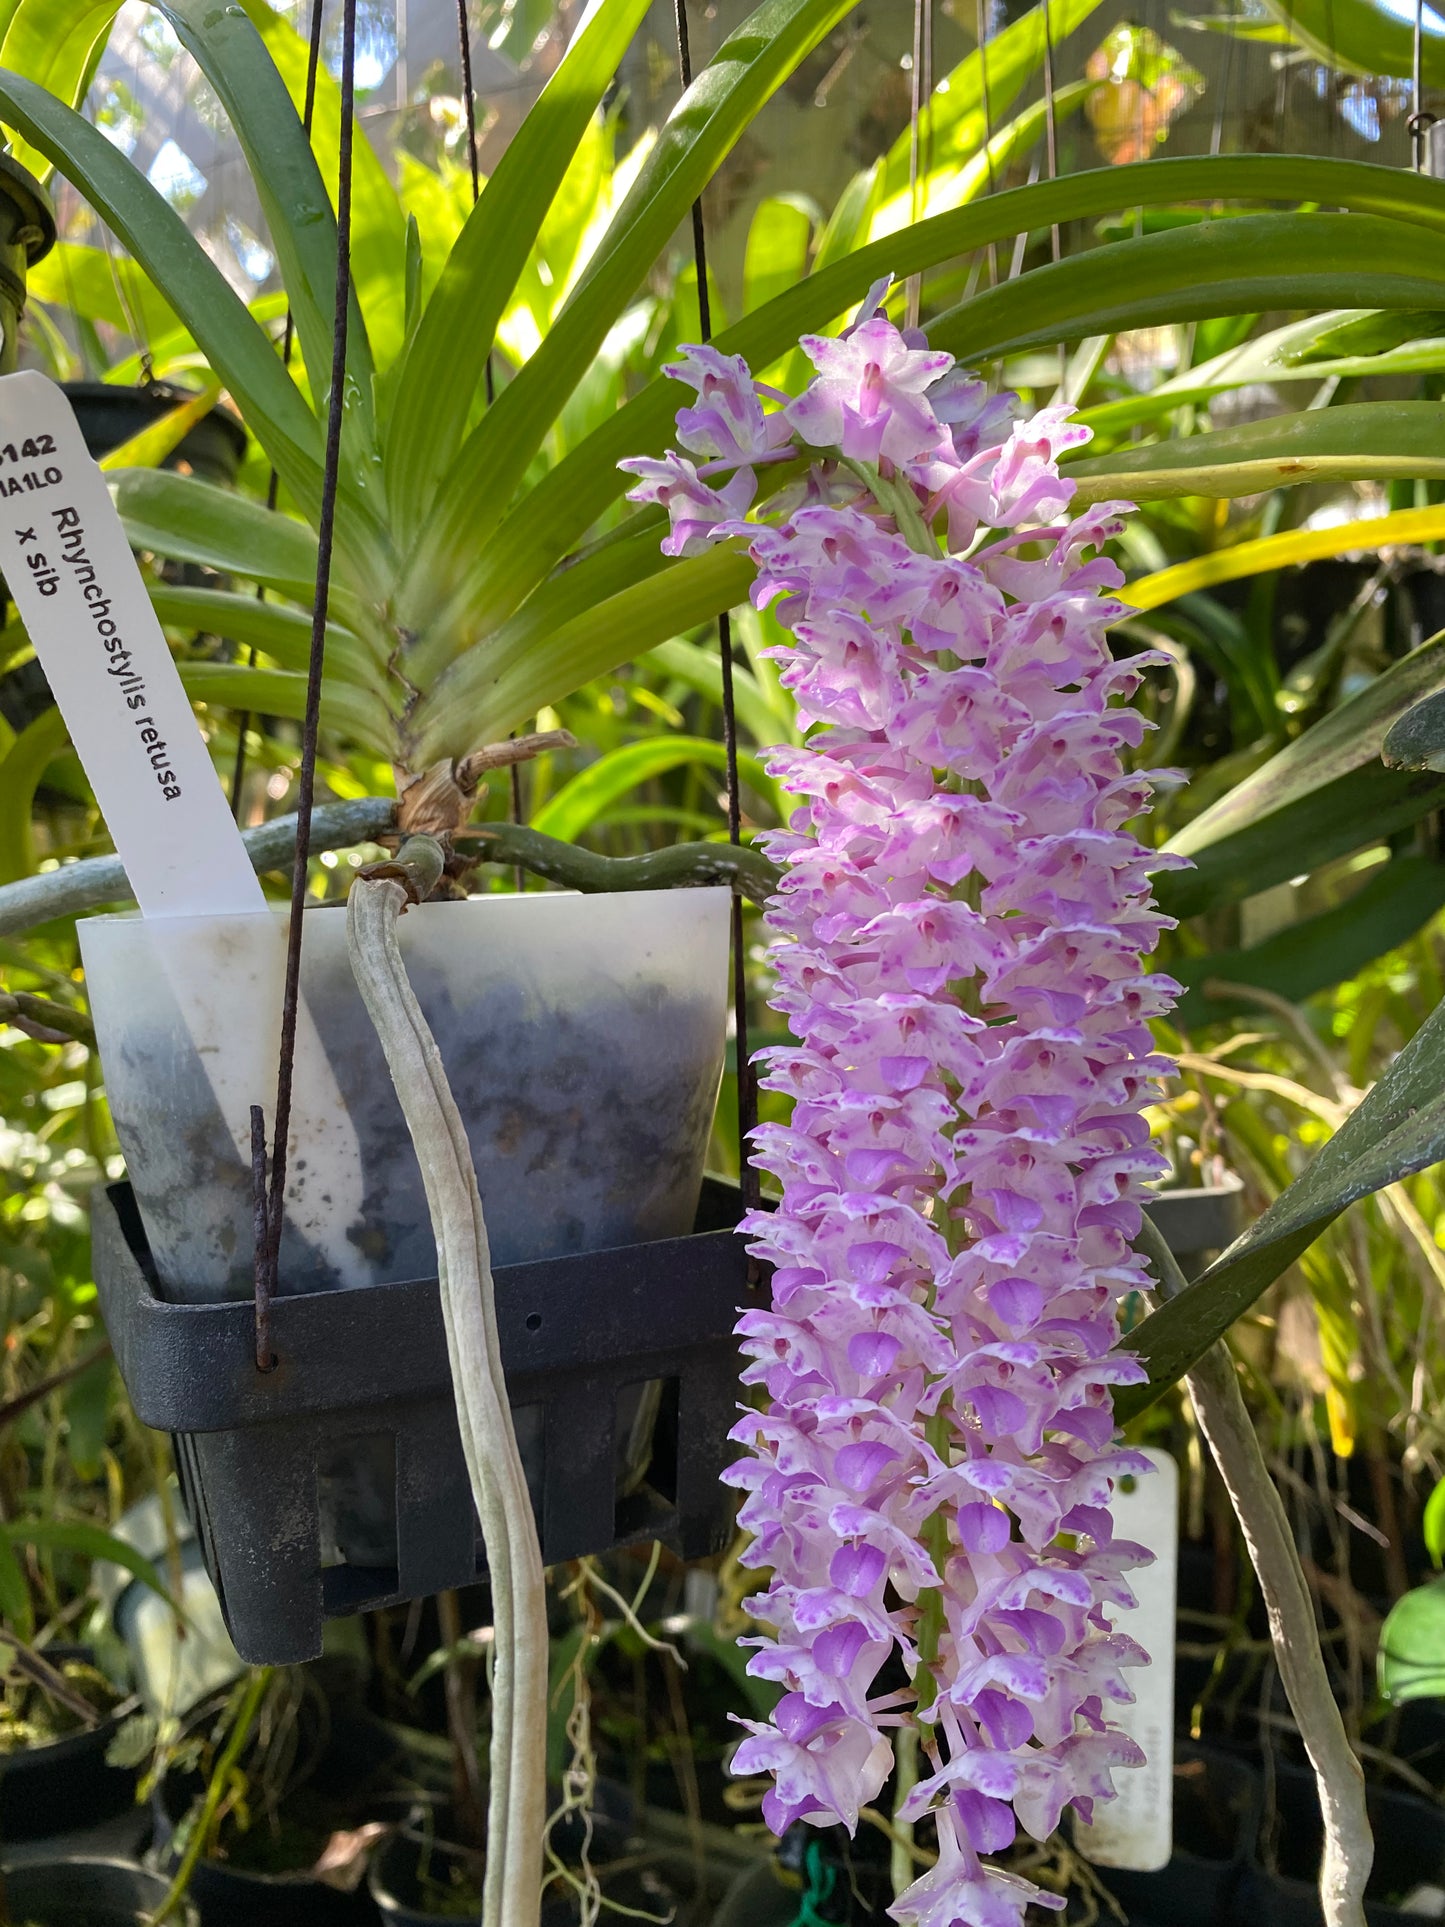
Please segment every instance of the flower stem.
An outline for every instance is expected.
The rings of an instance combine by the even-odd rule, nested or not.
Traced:
[[[915,552],[936,560],[940,553],[939,543],[925,521],[916,497],[908,483],[884,478],[876,467],[845,455],[840,455],[840,466],[855,477],[867,490],[880,507],[895,520],[899,533]]]
[[[890,1876],[894,1898],[903,1893],[916,1877],[913,1849],[913,1823],[899,1818],[899,1812],[918,1779],[918,1734],[915,1728],[905,1726],[898,1732],[894,1747],[895,1764],[894,1779],[894,1814],[890,1856]]]
[[[925,1589],[922,1602],[918,1636],[919,1664],[914,1676],[916,1710],[920,1712],[932,1706],[937,1696],[937,1681],[933,1670],[945,1621],[944,1594],[947,1561],[953,1549],[948,1527],[948,1510],[940,1505],[925,1522],[922,1531],[922,1539],[938,1574],[938,1586]],[[927,1442],[939,1457],[947,1463],[950,1453],[952,1429],[946,1405],[927,1418],[924,1429]]]

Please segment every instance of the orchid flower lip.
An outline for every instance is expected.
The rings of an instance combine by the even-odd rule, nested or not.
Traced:
[[[783,637],[768,644],[805,727],[804,745],[770,751],[766,764],[795,805],[789,824],[761,837],[784,875],[766,914],[774,1007],[795,1041],[757,1054],[765,1087],[791,1101],[790,1118],[760,1124],[753,1147],[782,1197],[739,1227],[772,1272],[771,1306],[746,1309],[736,1328],[750,1394],[731,1435],[743,1453],[723,1478],[744,1491],[745,1565],[765,1571],[747,1669],[783,1689],[772,1721],[745,1720],[732,1770],[769,1775],[767,1823],[854,1826],[887,1785],[899,1725],[919,1731],[921,1776],[901,1812],[936,1828],[939,1861],[893,1903],[898,1927],[1022,1927],[1027,1909],[1063,1902],[990,1860],[1022,1832],[1043,1839],[1070,1805],[1085,1813],[1140,1756],[1109,1719],[1142,1655],[1111,1628],[1144,1550],[1113,1537],[1110,1492],[1149,1463],[1116,1445],[1111,1398],[1143,1370],[1119,1345],[1118,1304],[1149,1277],[1133,1250],[1142,1199],[1163,1168],[1142,1115],[1169,1063],[1155,1051],[1147,1020],[1166,1011],[1179,987],[1145,962],[1167,920],[1153,910],[1147,874],[1172,863],[1130,833],[1154,780],[1124,766],[1146,726],[1125,704],[1139,665],[1115,662],[1106,638],[1121,574],[1105,552],[1128,505],[1103,503],[1074,516],[1057,456],[1088,436],[1061,408],[1018,421],[1016,406],[885,317],[883,280],[839,339],[803,338],[815,374],[796,397],[756,382],[739,357],[688,348],[670,368],[699,398],[678,413],[680,452],[633,462],[634,499],[667,507],[670,555],[745,539],[757,571],[752,600]],[[785,461],[800,471],[760,498],[758,471]],[[909,1685],[878,1690],[884,1665],[903,1666]]]

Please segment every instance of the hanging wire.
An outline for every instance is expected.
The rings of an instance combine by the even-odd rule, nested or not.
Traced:
[[[332,356],[318,534],[317,568],[305,707],[275,1115],[269,1181],[263,1210],[260,1200],[264,1178],[264,1122],[259,1106],[252,1107],[253,1182],[256,1192],[257,1249],[255,1256],[256,1360],[259,1370],[271,1370],[270,1311],[276,1287],[283,1218],[298,1009],[302,934],[314,796],[318,730],[346,384],[350,283],[351,186],[354,115],[356,0],[343,0],[343,25],[337,205],[337,256]]]
[[[458,35],[462,80],[462,95],[466,125],[473,207],[478,201],[480,190],[479,149],[467,0],[457,0]],[[511,782],[515,821],[521,822],[521,782],[520,765],[511,765]],[[492,354],[489,350],[484,366],[485,398],[488,408],[494,400],[494,375]],[[526,874],[519,869],[517,874],[521,880]]]
[[[909,169],[910,219],[916,225],[923,213],[922,188],[931,170],[932,138],[932,112],[933,0],[915,0],[912,54]],[[911,329],[919,325],[921,302],[921,274],[914,274],[906,282],[906,325]],[[925,148],[924,110],[929,109]]]
[[[1222,59],[1222,71],[1211,132],[1210,156],[1218,156],[1222,150],[1222,142],[1234,64],[1235,34],[1226,27]],[[1238,16],[1238,0],[1231,0],[1226,18],[1231,24]]]
[[[1023,270],[1029,242],[1029,231],[1025,229],[1016,236],[1007,279],[1016,280]],[[1031,162],[1027,182],[1028,187],[1035,186],[1040,177],[1040,164],[1036,155]]]
[[[751,1162],[751,1135],[757,1121],[757,1086],[749,1051],[744,917],[741,893],[734,891],[732,898],[732,949],[738,1104],[740,1185],[745,1210],[756,1210],[760,1200],[759,1177]],[[734,660],[730,612],[724,611],[718,619],[722,689],[722,710],[726,773],[726,801],[729,841],[735,846],[741,842],[741,803],[734,684]],[[701,197],[692,206],[692,226],[701,340],[708,342],[712,334],[706,239]],[[684,92],[692,83],[692,72],[686,0],[676,0],[675,13],[679,69]],[[749,1258],[749,1283],[757,1282],[756,1260]]]
[[[992,148],[994,135],[988,67],[987,41],[989,37],[987,14],[988,0],[977,0],[975,9],[977,48],[980,66],[980,92],[985,138],[985,156],[987,172],[987,193],[992,194],[997,186]],[[998,284],[998,259],[996,242],[988,243],[987,254],[990,287]]]
[[[1057,178],[1058,138],[1054,60],[1054,47],[1049,0],[1045,0],[1042,10],[1044,45],[1043,77],[1045,96],[1045,149],[1048,180],[1052,181]],[[1058,261],[1061,253],[1060,231],[1055,223],[1051,228],[1051,248],[1053,261]]]
[[[98,228],[109,276],[124,323],[135,345],[139,362],[138,388],[149,389],[154,381],[151,345],[143,308],[137,302],[134,284],[121,270],[123,265],[135,273],[135,264],[130,255],[117,259],[111,229],[105,221],[96,216],[95,224]],[[62,248],[61,264],[70,312],[78,316],[68,258]],[[95,85],[93,81],[86,94],[85,115],[94,124],[99,124]],[[82,364],[86,366],[86,355],[81,347]],[[82,341],[77,325],[77,345]]]
[[[470,31],[466,0],[457,0],[458,33],[473,206],[479,200],[480,182],[475,93],[472,70]],[[524,820],[521,764],[513,761],[509,769],[511,821],[520,826]],[[494,387],[492,354],[489,348],[484,367],[486,405],[490,407],[494,400]],[[514,871],[515,888],[519,894],[526,890],[526,870],[519,864]]]
[[[463,97],[473,202],[479,198],[480,182],[474,87],[472,72],[470,34],[466,0],[457,0],[458,27]]]
[[[1051,0],[1043,0],[1042,15],[1044,46],[1043,78],[1045,97],[1045,145],[1047,176],[1051,182],[1056,179],[1058,155],[1054,49],[1051,16]],[[1060,394],[1066,390],[1068,378],[1068,355],[1066,345],[1061,342],[1058,349]],[[1051,258],[1056,263],[1061,259],[1061,239],[1059,225],[1055,221],[1050,228]]]
[[[1436,123],[1437,116],[1423,110],[1423,22],[1424,0],[1416,0],[1413,28],[1412,67],[1412,110],[1407,122],[1413,150],[1413,165],[1416,172],[1427,172],[1430,130]]]
[[[110,278],[122,313],[137,350],[139,363],[137,387],[148,391],[155,382],[151,344],[143,308],[136,299],[134,285],[121,268],[129,267],[134,274],[134,262],[128,256],[123,261],[117,257],[110,228],[103,220],[99,225]]]
[[[313,122],[322,26],[323,0],[312,0],[309,33],[307,71],[302,120],[303,130],[309,142]],[[233,817],[239,822],[246,765],[246,739],[252,713],[244,710],[237,719],[238,736],[230,790],[230,806]],[[288,304],[284,326],[282,348],[283,367],[289,369],[293,353],[295,329],[293,314]],[[273,464],[269,474],[266,501],[267,511],[276,512],[279,493],[279,476]],[[254,667],[257,659],[257,647],[253,644],[248,651],[247,664]],[[265,585],[258,585],[255,593],[258,601],[265,600]]]

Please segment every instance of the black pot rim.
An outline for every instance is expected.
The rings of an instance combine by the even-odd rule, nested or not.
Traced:
[[[49,199],[37,178],[8,154],[0,153],[0,195],[9,199],[20,208],[25,220],[21,235],[26,251],[27,264],[33,266],[50,252],[57,238],[56,221]]]
[[[164,1876],[138,1862],[113,1855],[66,1853],[47,1858],[31,1857],[5,1864],[3,1872],[7,1883],[18,1884],[29,1875],[40,1876],[68,1869],[87,1870],[100,1874],[123,1875],[131,1879],[158,1885],[163,1891],[167,1883]],[[182,1900],[175,1918],[182,1927],[198,1927],[199,1917],[194,1903],[188,1898]]]
[[[50,1767],[109,1744],[123,1719],[137,1708],[138,1701],[132,1696],[91,1727],[83,1727],[48,1740],[0,1754],[0,1778],[24,1772],[29,1765]]]
[[[68,398],[92,403],[114,401],[121,398],[132,402],[138,398],[152,399],[168,408],[195,399],[195,392],[167,381],[154,379],[144,384],[124,384],[95,379],[64,381],[60,386]],[[239,460],[244,459],[248,441],[248,432],[242,419],[231,405],[217,400],[201,419],[219,426],[233,443]]]

